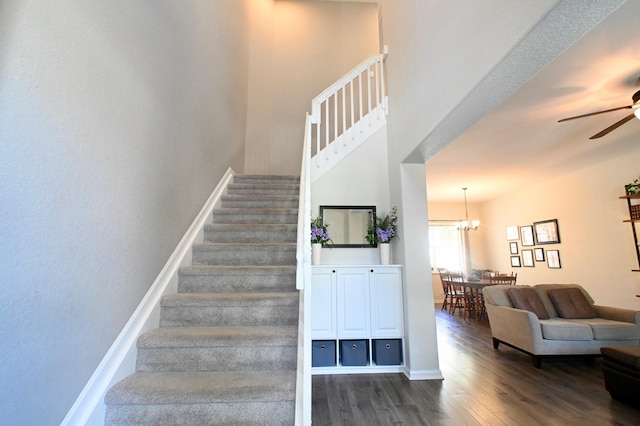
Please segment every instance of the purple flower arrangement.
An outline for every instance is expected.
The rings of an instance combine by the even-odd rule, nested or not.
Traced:
[[[370,224],[366,238],[370,244],[379,243],[389,243],[396,234],[397,219],[397,206],[393,205],[389,213],[372,218],[371,224]]]
[[[321,218],[316,218],[311,221],[311,243],[318,243],[322,244],[330,241],[330,236],[327,230],[328,226],[327,224],[323,224]]]
[[[376,227],[376,234],[379,240],[379,242],[385,243],[389,242],[394,235],[394,232],[391,226],[386,229],[382,229],[378,227],[377,229]]]

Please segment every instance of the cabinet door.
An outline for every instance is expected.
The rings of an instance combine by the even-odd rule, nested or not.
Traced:
[[[370,280],[371,302],[371,336],[375,338],[378,337],[388,338],[397,337],[402,337],[404,329],[403,324],[403,303],[401,274],[399,268],[373,268],[371,274]]]
[[[336,271],[332,268],[313,268],[312,275],[312,283],[311,290],[312,304],[311,321],[312,339],[337,339],[336,316]]]
[[[337,289],[338,293],[338,338],[369,338],[370,334],[369,270],[366,268],[340,268],[337,273],[338,277]]]

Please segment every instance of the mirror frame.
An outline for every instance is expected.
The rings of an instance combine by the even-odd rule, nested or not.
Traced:
[[[355,206],[333,205],[319,205],[320,217],[324,225],[325,210],[361,210],[368,211],[372,214],[373,222],[376,218],[376,206],[366,205],[368,206]],[[366,240],[361,244],[346,244],[324,243],[323,246],[333,248],[368,248],[377,247],[377,243],[367,243]],[[331,234],[331,228],[328,229],[330,236]],[[335,226],[333,223],[329,225]]]

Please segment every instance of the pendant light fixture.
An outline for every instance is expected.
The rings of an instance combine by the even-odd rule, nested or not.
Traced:
[[[465,220],[457,223],[457,229],[466,231],[471,230],[477,230],[479,226],[480,222],[479,220],[473,220],[470,227],[468,216],[468,210],[467,205],[466,190],[469,189],[465,187],[461,189],[464,191],[465,213]]]

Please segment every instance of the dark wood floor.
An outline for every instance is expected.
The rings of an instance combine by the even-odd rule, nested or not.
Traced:
[[[578,425],[640,425],[640,410],[612,400],[604,388],[600,360],[587,360],[580,358],[543,360],[542,369],[535,369],[529,356],[503,345],[497,350],[493,350],[488,320],[466,320],[442,312],[437,308],[438,350],[441,370],[445,379],[433,381],[410,381],[402,374],[314,376],[312,384],[313,406],[313,425]]]

